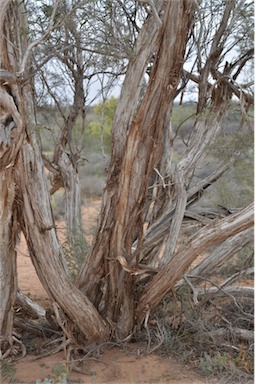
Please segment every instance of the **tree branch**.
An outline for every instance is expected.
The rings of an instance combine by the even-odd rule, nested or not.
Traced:
[[[230,237],[240,232],[253,226],[254,220],[253,214],[254,210],[253,204],[250,204],[237,214],[233,214],[225,218],[218,221],[216,220],[211,224],[203,228],[198,232],[185,244],[177,251],[163,269],[145,286],[144,292],[139,302],[137,310],[137,315],[139,323],[142,322],[148,310],[154,308],[171,289],[201,252],[205,250],[208,246],[220,241],[223,241]]]

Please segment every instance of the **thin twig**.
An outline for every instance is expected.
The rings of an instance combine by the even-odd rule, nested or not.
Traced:
[[[56,14],[57,8],[60,2],[60,0],[56,0],[53,7],[52,13],[50,19],[49,27],[48,29],[41,37],[34,41],[28,46],[23,58],[18,75],[19,77],[23,75],[25,70],[26,65],[32,50],[34,48],[44,41],[55,28],[59,27],[61,23],[54,24],[54,19]]]
[[[187,277],[185,274],[184,277],[183,277],[187,284],[189,285],[193,292],[193,300],[195,304],[195,305],[199,304],[198,298],[198,294],[199,292],[198,291],[193,285]]]

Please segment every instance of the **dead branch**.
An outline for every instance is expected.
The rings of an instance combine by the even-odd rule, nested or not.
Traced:
[[[33,318],[36,318],[34,319],[45,317],[45,314],[46,312],[43,307],[42,307],[33,301],[26,295],[23,292],[19,291],[17,293],[16,303],[15,301],[15,306],[20,307],[24,310],[24,312]]]
[[[228,286],[230,287],[225,287],[224,289],[220,287],[219,288],[215,287],[211,287],[206,289],[200,288],[197,289],[197,293],[200,298],[205,296],[209,299],[210,299],[214,297],[223,297],[231,295],[232,296],[254,298],[254,288],[252,287],[238,286]]]
[[[188,277],[192,279],[193,284],[198,283],[204,278],[215,272],[216,268],[217,268],[227,261],[248,243],[253,240],[253,228],[249,228],[229,238],[219,246],[207,257],[198,265],[191,270],[188,274]],[[178,282],[176,286],[178,289],[184,283],[183,279]]]
[[[249,268],[236,273],[225,280],[220,286],[223,287],[229,284],[233,284],[236,281],[242,278],[244,278],[249,275],[254,274],[254,267],[250,268]]]
[[[252,341],[253,343],[254,335],[253,331],[251,331],[244,329],[238,328],[234,328],[230,327],[232,328],[220,328],[209,332],[205,332],[201,334],[197,337],[202,340],[202,339],[207,337],[209,336],[215,343],[215,339],[220,339],[218,340],[222,341],[222,339],[239,339],[243,341],[251,343]]]
[[[137,313],[141,321],[149,309],[154,308],[171,289],[197,257],[203,251],[209,246],[217,242],[223,241],[253,226],[254,221],[253,210],[253,204],[250,204],[241,211],[236,214],[232,214],[225,218],[220,220],[216,220],[199,231],[185,244],[177,251],[162,270],[145,286],[144,293],[139,301]]]
[[[34,334],[40,337],[46,337],[51,336],[54,334],[58,335],[62,332],[58,332],[40,323],[33,321],[27,321],[23,319],[19,318],[15,318],[14,321],[14,327],[18,329],[22,329],[23,330]]]

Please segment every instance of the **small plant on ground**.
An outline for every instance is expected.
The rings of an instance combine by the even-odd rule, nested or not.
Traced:
[[[68,379],[68,367],[62,364],[58,364],[57,366],[52,369],[53,375],[54,376],[46,378],[42,381],[38,379],[36,380],[35,384],[68,384],[69,380]]]
[[[1,361],[1,365],[0,374],[1,381],[4,380],[9,384],[15,383],[15,378],[16,370],[14,366],[10,363],[7,361]]]

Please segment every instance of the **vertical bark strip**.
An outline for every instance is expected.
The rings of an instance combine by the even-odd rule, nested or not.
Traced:
[[[4,355],[6,351],[12,344],[13,311],[13,307],[16,297],[17,286],[16,263],[15,238],[13,238],[13,221],[15,220],[13,216],[13,207],[15,195],[15,185],[12,176],[12,170],[8,170],[1,172],[0,177],[0,345],[1,353]]]
[[[16,298],[17,288],[16,255],[15,245],[18,233],[16,212],[15,207],[16,186],[14,178],[14,168],[18,154],[20,150],[24,136],[23,131],[23,124],[19,114],[18,107],[20,97],[17,86],[15,73],[17,68],[12,42],[21,50],[21,41],[18,41],[15,32],[15,28],[16,8],[12,1],[6,0],[0,0],[0,7],[1,11],[0,16],[0,342],[1,358],[7,357],[11,353],[12,347],[13,315],[13,306]]]

